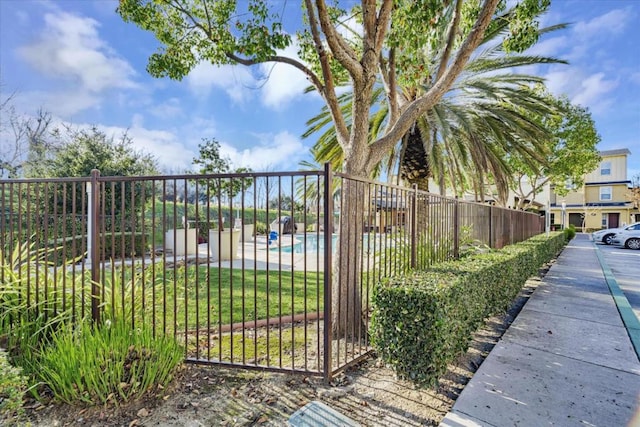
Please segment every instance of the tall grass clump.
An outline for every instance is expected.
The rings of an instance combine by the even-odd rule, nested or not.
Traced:
[[[54,334],[51,346],[45,349],[41,355],[38,379],[50,389],[55,399],[68,403],[81,402],[92,404],[113,403],[139,397],[148,391],[166,386],[172,379],[176,368],[183,358],[183,351],[173,338],[154,335],[150,327],[145,325],[134,328],[125,320],[119,319],[112,322],[108,322],[98,327],[86,322],[75,328],[65,326]]]
[[[47,259],[52,248],[37,248],[33,242],[24,242],[4,251],[0,250],[0,339],[8,350],[10,358],[15,364],[23,367],[26,373],[38,368],[35,362],[37,350],[48,343],[52,333],[65,323],[79,320],[90,312],[90,295],[86,289],[88,285],[84,285],[81,275],[72,276],[65,269],[66,264],[54,270],[52,264]],[[85,294],[86,298],[78,297]]]
[[[15,366],[20,367],[30,386],[28,390],[37,398],[44,397],[49,390],[56,400],[71,403],[83,402],[93,404],[126,401],[169,382],[184,353],[173,338],[162,336],[145,324],[145,317],[152,307],[146,306],[149,290],[139,286],[141,273],[134,269],[128,274],[116,275],[102,284],[100,307],[104,324],[91,322],[91,281],[87,276],[67,268],[67,264],[55,267],[48,259],[51,248],[39,249],[32,243],[17,244],[9,250],[0,251],[0,345],[7,348],[9,361]]]

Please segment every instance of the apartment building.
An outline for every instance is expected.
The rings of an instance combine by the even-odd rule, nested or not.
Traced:
[[[550,194],[550,206],[551,224],[558,226],[567,226],[572,223],[578,230],[589,231],[597,229],[618,227],[635,221],[638,211],[628,199],[628,192],[631,182],[627,176],[627,157],[631,154],[628,149],[607,150],[599,153],[602,159],[598,167],[593,171],[585,176],[584,185],[580,188],[576,188],[568,194],[564,196],[557,195],[552,187]]]

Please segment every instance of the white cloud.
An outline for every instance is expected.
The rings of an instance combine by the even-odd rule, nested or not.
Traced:
[[[175,118],[183,116],[184,113],[180,104],[180,100],[174,97],[169,99],[165,102],[149,107],[147,107],[147,111],[155,116],[160,118],[167,119]]]
[[[606,55],[606,52],[601,52],[596,50],[596,44],[609,37],[620,35],[629,22],[631,22],[632,16],[629,9],[615,9],[603,15],[598,16],[588,21],[581,21],[575,24],[572,28],[571,43],[570,42],[571,50],[565,57],[573,62],[580,59],[591,58],[595,55]]]
[[[290,65],[279,63],[276,64],[270,63],[261,65],[261,70],[268,79],[262,89],[262,102],[265,106],[277,109],[281,109],[288,103],[304,94],[304,91],[310,84],[305,75],[299,70]],[[297,45],[292,45],[277,54],[300,60],[297,55]]]
[[[598,112],[606,110],[611,105],[612,100],[605,97],[609,94],[617,87],[618,83],[613,80],[605,80],[605,73],[597,73],[587,77],[580,82],[579,91],[571,98],[572,102],[584,106],[588,106],[593,112]]]
[[[220,142],[220,148],[221,154],[228,157],[235,167],[249,167],[256,171],[263,171],[268,168],[273,169],[292,170],[308,151],[297,137],[286,131],[275,134],[269,134],[257,135],[260,140],[260,143],[250,148],[240,150],[233,146],[225,142]]]
[[[218,132],[218,128],[215,120],[209,118],[197,117],[193,117],[189,123],[184,127],[183,134],[187,135],[187,137],[198,140],[198,143],[202,137],[210,137],[214,136]]]
[[[233,66],[229,65],[217,66],[207,62],[200,62],[189,74],[186,79],[190,89],[194,94],[201,96],[208,96],[213,88],[218,88],[224,90],[233,101],[240,104],[247,101],[251,96],[251,90],[256,88],[256,81],[252,75],[250,69],[244,66]]]
[[[26,61],[38,71],[45,76],[68,79],[79,85],[78,89],[94,93],[99,93],[112,88],[131,88],[136,86],[132,79],[135,74],[134,70],[127,62],[116,55],[113,51],[100,37],[97,30],[100,24],[93,19],[79,16],[64,12],[45,13],[45,28],[41,31],[37,41],[19,49],[19,52]]]
[[[553,93],[557,95],[566,94],[572,102],[589,108],[591,111],[596,113],[605,111],[612,103],[611,94],[618,85],[618,81],[611,79],[606,79],[604,73],[598,73],[586,75],[581,71],[577,69],[552,72],[545,76],[547,88]]]
[[[594,18],[588,21],[582,21],[577,23],[573,28],[575,34],[584,37],[601,37],[605,34],[619,34],[623,32],[628,22],[629,23],[632,16],[629,9],[615,9],[603,15]]]
[[[570,44],[568,37],[564,36],[560,36],[558,37],[550,38],[537,43],[528,50],[527,49],[527,54],[545,56],[552,56],[556,55],[560,52]]]
[[[99,129],[110,135],[117,137],[126,131],[129,137],[133,140],[135,148],[152,154],[157,158],[162,170],[178,173],[193,168],[192,159],[198,155],[197,144],[202,141],[198,138],[191,138],[178,129],[173,131],[149,129],[144,126],[143,119],[141,115],[134,115],[131,126],[127,128],[112,126],[98,126]],[[308,151],[299,139],[286,131],[275,134],[255,135],[260,142],[249,148],[240,149],[227,142],[220,141],[220,151],[221,155],[230,159],[233,167],[249,167],[255,171],[263,171],[269,168],[273,169],[288,170],[294,169]],[[90,125],[81,125],[88,128]],[[184,126],[189,128],[192,124]]]
[[[217,66],[207,62],[201,62],[190,72],[186,79],[192,93],[204,97],[209,96],[213,88],[224,90],[235,104],[242,104],[247,102],[255,96],[259,96],[263,105],[272,109],[281,110],[291,101],[303,95],[306,87],[310,85],[304,73],[290,65],[279,63],[264,63],[254,67],[226,65]],[[280,55],[300,60],[297,55],[297,45],[293,44],[284,50],[276,52]]]
[[[633,18],[633,14],[628,9],[616,9],[592,19],[580,21],[569,27],[570,31],[569,35],[560,35],[546,39],[534,45],[528,52],[533,54],[554,56],[559,56],[572,62],[596,55],[603,55],[607,53],[596,51],[596,45],[605,38],[621,34]],[[572,19],[572,17],[562,17],[555,15],[552,21],[545,14],[544,25],[549,25]]]
[[[115,126],[107,126],[97,125],[98,129],[110,136],[112,135],[117,138],[125,132],[133,140],[133,146],[137,149],[151,154],[156,157],[161,169],[176,172],[183,171],[189,169],[193,158],[196,154],[193,150],[189,149],[183,140],[180,140],[174,132],[163,130],[148,129],[144,127],[142,117],[138,115],[134,115],[131,127],[127,128]],[[81,125],[81,127],[89,128],[89,125]]]
[[[35,108],[41,108],[45,111],[51,112],[62,117],[70,117],[80,112],[100,105],[101,98],[95,94],[88,91],[80,91],[57,90],[52,92],[34,91],[20,93],[20,96],[16,98],[16,105],[23,111],[34,111]]]

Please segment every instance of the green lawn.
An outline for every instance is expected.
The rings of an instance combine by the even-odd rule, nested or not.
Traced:
[[[135,304],[134,317],[147,322],[154,320],[157,328],[166,332],[182,332],[202,328],[215,330],[221,325],[274,317],[318,311],[323,309],[323,274],[315,272],[262,271],[188,266],[171,269],[156,268],[154,281],[148,266],[145,275],[138,275],[131,281],[130,269],[125,270],[125,287],[121,287],[122,271],[115,271],[115,286],[107,285],[115,290],[115,312],[131,317],[130,307]],[[111,298],[109,293],[107,301]]]

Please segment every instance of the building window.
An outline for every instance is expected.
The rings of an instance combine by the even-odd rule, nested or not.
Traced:
[[[607,200],[611,200],[612,198],[612,187],[610,186],[603,186],[605,187],[600,187],[600,200],[602,201]]]
[[[602,213],[602,218],[601,225],[602,223],[602,228],[608,228],[608,214],[606,213]]]
[[[602,176],[607,175],[611,175],[611,162],[609,161],[603,161],[601,164],[600,172]]]

